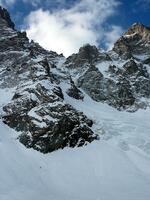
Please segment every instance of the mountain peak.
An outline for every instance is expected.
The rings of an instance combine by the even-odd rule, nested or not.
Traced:
[[[3,9],[0,5],[0,21],[2,19],[6,21],[9,27],[13,29],[15,28],[15,25],[12,21],[10,16],[8,12],[4,7]]]
[[[140,23],[135,23],[129,27],[128,31],[123,34],[116,42],[114,45],[113,50],[114,51],[122,57],[122,58],[127,59],[131,58],[134,55],[140,54],[142,53],[149,54],[150,48],[150,28]]]
[[[143,23],[137,22],[134,23],[128,28],[133,27],[146,27],[142,24]]]
[[[137,34],[141,36],[143,36],[141,37],[147,39],[145,40],[150,40],[150,28],[138,22],[139,23],[135,23],[129,27],[128,31],[123,35],[126,36],[131,36],[129,35],[134,36],[132,35]]]

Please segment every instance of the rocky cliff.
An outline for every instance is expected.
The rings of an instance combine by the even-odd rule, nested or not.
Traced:
[[[90,96],[96,101],[104,102],[120,110],[135,111],[140,108],[145,108],[149,106],[150,90],[150,29],[141,24],[137,23],[131,26],[128,31],[121,36],[116,42],[112,50],[108,52],[101,52],[94,46],[86,45],[80,49],[78,53],[73,55],[66,59],[65,66],[76,80],[77,85],[81,88]]]
[[[108,52],[101,52],[95,46],[87,45],[80,48],[78,53],[66,58],[54,52],[45,50],[38,44],[28,39],[25,32],[20,32],[15,29],[8,13],[5,9],[0,8],[0,46],[1,50],[0,55],[0,88],[9,90],[12,95],[10,102],[3,106],[1,116],[4,123],[18,131],[18,138],[26,147],[35,149],[44,153],[50,152],[60,148],[68,147],[82,146],[88,144],[99,137],[94,133],[92,128],[93,122],[82,113],[75,109],[72,105],[67,103],[66,96],[76,99],[76,101],[84,101],[84,94],[88,94],[94,101],[102,102],[114,107],[119,110],[134,111],[140,108],[144,109],[149,106],[150,94],[150,29],[139,23],[132,25],[129,29],[114,45],[113,49]]]
[[[19,32],[15,30],[13,25],[7,12],[5,9],[0,8],[0,46],[1,50],[0,55],[0,88],[4,89],[8,88],[12,96],[11,102],[4,106],[2,116],[3,122],[18,131],[19,139],[22,143],[28,147],[31,147],[44,153],[50,152],[60,148],[63,148],[67,146],[73,147],[78,146],[82,146],[98,138],[91,129],[93,122],[82,113],[73,108],[73,107],[65,102],[64,98],[64,94],[59,84],[65,82],[70,86],[70,92],[76,90],[77,95],[79,90],[74,85],[73,80],[70,84],[70,76],[65,72],[58,68],[65,59],[63,56],[53,52],[46,51],[36,43],[32,42],[29,42],[25,32]],[[72,95],[74,95],[74,91]]]

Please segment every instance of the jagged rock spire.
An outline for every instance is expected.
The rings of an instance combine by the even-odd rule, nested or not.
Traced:
[[[137,34],[141,36],[142,38],[148,41],[150,41],[150,28],[146,26],[142,25],[144,24],[138,23],[134,23],[134,24],[130,26],[128,30],[124,35],[124,36],[128,35]]]
[[[3,9],[0,5],[0,19],[4,19],[7,23],[10,28],[14,29],[15,27],[15,25],[12,21],[8,12],[4,7]]]
[[[128,31],[123,34],[117,41],[114,45],[113,50],[114,51],[120,56],[125,59],[128,59],[137,54],[146,53],[144,54],[149,54],[150,50],[150,28],[143,25],[144,24],[139,23],[135,23],[129,27]]]

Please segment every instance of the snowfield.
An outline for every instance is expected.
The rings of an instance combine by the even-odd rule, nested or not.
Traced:
[[[94,120],[93,130],[100,135],[100,140],[81,148],[67,148],[50,153],[45,155],[31,149],[26,149],[17,139],[18,134],[0,121],[0,200],[87,200],[150,200],[150,121],[150,110],[140,110],[134,113],[120,112],[112,108],[105,104],[95,102],[86,96],[84,101],[78,101],[71,98],[66,95],[65,100],[79,110],[83,111],[89,117]],[[11,92],[7,90],[0,90],[0,108],[11,99]]]

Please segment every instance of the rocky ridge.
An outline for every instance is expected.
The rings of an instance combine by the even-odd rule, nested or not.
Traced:
[[[0,34],[1,38],[0,43],[1,50],[0,55],[0,89],[9,89],[10,93],[12,93],[12,98],[9,104],[3,106],[2,121],[19,132],[18,138],[26,147],[35,149],[44,153],[50,152],[60,148],[69,147],[82,146],[99,138],[93,132],[91,128],[93,122],[82,113],[73,108],[73,107],[65,102],[63,92],[60,83],[64,81],[70,86],[78,91],[74,84],[70,84],[70,76],[56,67],[64,60],[63,56],[51,51],[51,52],[45,50],[33,41],[29,42],[25,32],[18,32],[9,25],[9,17],[4,18],[6,11],[3,9],[0,10],[4,13],[0,15]]]
[[[104,102],[120,110],[135,111],[140,108],[145,108],[149,106],[150,90],[150,29],[141,24],[137,23],[131,26],[128,31],[121,36],[121,38],[116,41],[112,50],[107,52],[98,51],[98,49],[94,46],[89,45],[89,44],[82,47],[77,54],[74,54],[67,58],[64,65],[70,72],[75,79],[78,87],[83,89],[93,100],[97,101]]]
[[[138,23],[136,23],[132,25],[128,30],[122,37],[118,39],[114,46],[113,50],[119,54],[121,58],[126,59],[131,58],[142,53],[148,56],[149,56],[150,48],[150,28],[147,27],[142,24]]]
[[[38,44],[28,39],[25,32],[19,32],[15,30],[14,23],[12,22],[8,13],[5,9],[0,8],[0,45],[1,49],[0,56],[0,89],[9,89],[12,94],[12,98],[9,103],[3,106],[3,111],[1,115],[3,122],[18,131],[18,138],[26,147],[35,149],[44,153],[47,153],[67,146],[72,147],[86,145],[99,137],[94,133],[92,128],[93,122],[89,119],[81,112],[77,110],[71,105],[66,102],[66,94],[69,98],[73,98],[77,101],[84,101],[84,93],[89,95],[95,101],[106,103],[114,107],[119,110],[126,110],[132,112],[140,108],[144,109],[149,106],[150,92],[150,29],[139,23],[132,25],[129,29],[114,45],[113,49],[108,52],[99,51],[96,47],[88,44],[80,48],[78,53],[74,54],[67,58],[54,52],[45,50]]]

